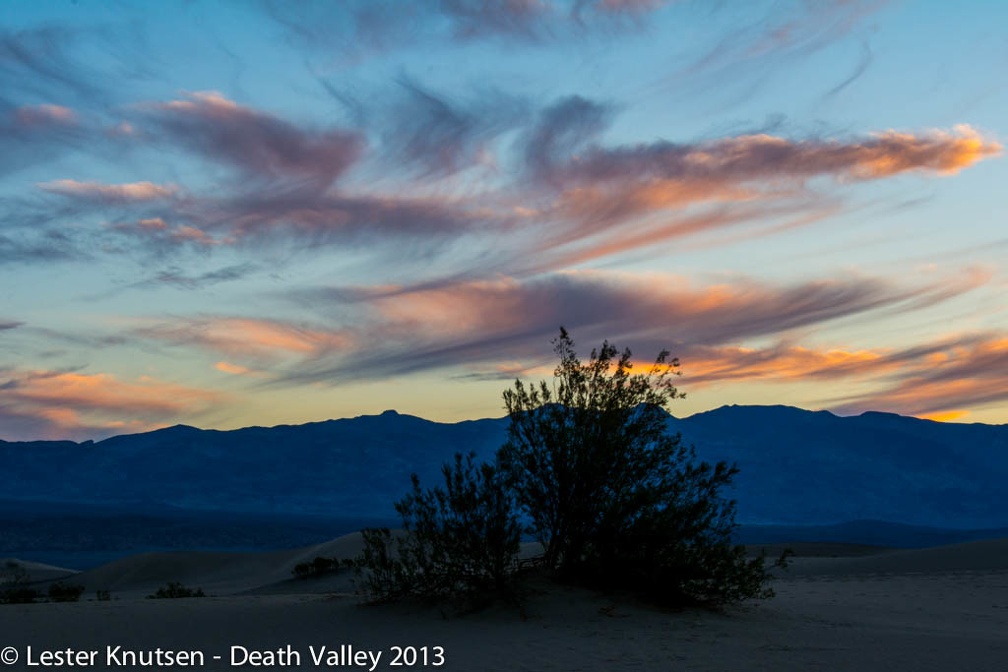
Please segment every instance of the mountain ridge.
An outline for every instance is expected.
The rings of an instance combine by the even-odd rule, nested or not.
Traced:
[[[409,489],[409,474],[417,472],[425,486],[440,482],[440,467],[455,451],[472,452],[487,460],[506,438],[507,417],[440,423],[393,411],[293,425],[216,430],[177,425],[144,433],[119,435],[96,442],[0,442],[0,473],[6,474],[6,501],[119,505],[135,510],[170,508],[174,510],[391,517],[393,503]],[[730,495],[739,502],[739,520],[748,524],[826,525],[864,518],[951,528],[998,528],[1008,526],[1008,516],[998,495],[1008,477],[1008,425],[944,423],[890,414],[847,416],[780,405],[758,406],[730,405],[680,418],[669,415],[669,431],[678,431],[703,460],[736,462],[741,470]]]

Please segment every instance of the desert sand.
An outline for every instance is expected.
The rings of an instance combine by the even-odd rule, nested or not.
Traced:
[[[416,647],[416,668],[423,668],[424,646],[430,668],[459,670],[1001,670],[1008,668],[1008,539],[898,552],[824,545],[798,547],[799,555],[775,583],[776,599],[716,612],[700,610],[660,611],[625,595],[604,594],[543,583],[534,584],[523,615],[514,607],[496,606],[475,614],[445,618],[439,609],[414,605],[362,606],[346,574],[307,580],[290,578],[293,565],[319,556],[354,555],[360,540],[350,535],[320,546],[277,553],[162,553],[135,556],[70,577],[89,588],[81,602],[0,606],[0,647],[14,647],[19,660],[7,669],[41,669],[26,666],[29,645],[36,662],[43,651],[95,652],[93,669],[124,669],[108,665],[107,649],[191,651],[204,655],[203,669],[232,669],[232,647],[237,647],[237,662],[250,662],[254,653],[287,669],[335,669],[311,658],[322,646],[339,654],[340,669],[402,669],[389,664],[398,647]],[[210,596],[199,599],[149,600],[144,597],[170,580],[201,588]],[[97,588],[111,591],[112,601],[94,601]],[[55,568],[34,567],[49,580]],[[358,667],[349,653],[365,663]]]

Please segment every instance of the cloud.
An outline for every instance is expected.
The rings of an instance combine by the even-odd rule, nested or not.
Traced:
[[[506,277],[409,287],[345,288],[323,289],[301,294],[299,298],[317,307],[338,306],[356,326],[351,331],[345,347],[286,368],[280,378],[289,382],[337,382],[360,377],[377,378],[417,371],[470,367],[482,372],[504,361],[536,361],[543,345],[562,323],[581,338],[595,343],[607,338],[652,352],[671,347],[686,352],[695,347],[733,346],[750,339],[785,335],[793,331],[819,327],[831,321],[884,309],[894,310],[913,302],[937,301],[948,296],[945,282],[905,289],[874,279],[854,279],[773,286],[750,280],[698,288],[675,276],[657,274],[645,276],[583,271],[560,273],[523,281]],[[964,282],[961,293],[975,286]]]
[[[86,133],[79,123],[76,112],[67,107],[51,104],[32,105],[16,107],[3,105],[0,100],[0,176],[17,172],[35,164],[58,156],[69,148],[81,145],[86,140]]]
[[[473,38],[488,35],[505,35],[529,38],[534,36],[539,23],[547,17],[551,8],[549,3],[542,0],[441,0],[440,9],[452,21],[454,35],[463,38]]]
[[[468,211],[468,205],[444,198],[397,195],[347,195],[323,193],[311,188],[288,189],[279,187],[250,193],[238,193],[219,198],[204,197],[190,200],[176,209],[174,216],[191,226],[226,243],[254,242],[259,243],[270,241],[299,245],[321,245],[335,242],[399,246],[403,241],[413,240],[424,245],[435,245],[482,226],[489,227],[492,223],[478,219],[476,214]],[[164,236],[163,232],[149,229],[136,232],[155,236]]]
[[[624,27],[616,22],[627,16],[639,25],[645,16],[665,4],[659,0],[439,0],[435,1],[363,0],[335,3],[318,2],[294,3],[266,0],[263,4],[269,16],[280,25],[289,40],[319,51],[342,53],[351,58],[359,58],[370,53],[391,51],[419,43],[432,43],[489,41],[538,45],[550,41],[563,41],[588,34],[603,35]]]
[[[24,322],[9,320],[4,320],[0,319],[0,331],[12,330],[17,328],[23,326]]]
[[[0,369],[0,426],[4,427],[4,439],[35,439],[96,438],[126,431],[146,431],[208,410],[225,400],[224,395],[210,390],[189,387],[146,377],[126,381],[110,374],[17,369]]]
[[[120,184],[105,184],[87,181],[83,182],[70,179],[63,179],[39,184],[39,188],[45,191],[63,196],[109,204],[165,200],[174,197],[179,193],[179,189],[172,185],[158,185],[148,181]]]
[[[868,393],[832,401],[832,409],[839,413],[850,414],[872,410],[931,417],[959,412],[963,409],[1008,403],[1008,338],[1003,334],[965,335],[916,350],[911,358],[906,352],[894,355],[897,361],[909,363]]]
[[[590,10],[612,13],[629,13],[636,14],[656,10],[669,2],[669,0],[576,0],[574,11],[579,12]]]
[[[577,152],[591,141],[597,139],[608,126],[612,111],[608,106],[579,96],[569,96],[543,109],[537,122],[525,141],[525,160],[535,177],[550,182],[560,166],[573,160]]]
[[[495,162],[492,143],[503,134],[519,126],[527,115],[526,104],[515,98],[491,91],[485,91],[470,100],[459,100],[434,92],[409,79],[402,79],[400,83],[404,97],[390,105],[386,113],[372,112],[367,116],[385,119],[381,132],[385,154],[383,159],[394,165],[417,167],[422,174],[438,176],[451,175],[474,166],[492,166]]]
[[[693,19],[715,27],[709,36],[712,46],[668,78],[669,83],[681,90],[684,85],[702,85],[707,93],[737,96],[741,90],[744,98],[757,90],[776,72],[805,61],[814,55],[856,33],[869,19],[891,3],[887,0],[787,0],[782,3],[747,3],[746,11],[738,12],[738,5],[730,3],[717,4],[706,16]],[[830,88],[835,91],[851,82],[849,76],[845,81]]]
[[[840,180],[874,180],[912,171],[943,174],[952,174],[981,160],[1000,154],[1002,145],[985,138],[969,126],[961,125],[950,131],[937,130],[919,134],[885,131],[865,138],[848,140],[792,140],[765,134],[741,136],[691,144],[678,144],[664,141],[616,149],[593,148],[565,161],[542,161],[554,166],[550,174],[568,184],[638,184],[650,187],[663,186],[673,188],[683,184],[737,184],[783,180],[804,180],[825,176]]]
[[[782,341],[770,347],[752,348],[729,345],[720,346],[688,345],[675,353],[683,360],[683,386],[689,389],[736,382],[787,383],[821,381],[855,383],[869,391],[839,398],[824,399],[810,396],[804,405],[808,407],[821,406],[841,415],[856,414],[867,411],[883,411],[928,418],[950,420],[963,418],[969,414],[965,409],[1008,403],[1008,338],[1002,332],[959,334],[901,349],[882,349],[810,348]]]
[[[297,126],[272,115],[245,107],[216,92],[195,92],[183,99],[146,106],[147,117],[171,143],[183,145],[193,152],[237,168],[244,174],[277,179],[306,179],[327,186],[359,160],[364,150],[364,139],[355,133],[337,129],[311,130]]]
[[[535,208],[529,223],[537,227],[536,248],[552,259],[553,269],[572,263],[661,244],[672,239],[741,226],[771,232],[817,221],[837,211],[841,202],[829,189],[838,185],[891,178],[900,174],[949,175],[1002,152],[1001,145],[968,126],[918,133],[887,131],[859,138],[839,139],[792,139],[766,134],[746,135],[687,143],[664,141],[608,147],[599,142],[606,123],[606,107],[575,97],[549,107],[524,142],[525,161],[530,180],[540,188],[525,193],[524,208]]]
[[[38,128],[68,126],[77,125],[77,114],[71,109],[65,106],[50,104],[41,104],[30,106],[23,106],[17,109],[14,115],[17,123],[24,128]]]
[[[133,334],[141,338],[165,342],[178,346],[194,346],[226,355],[231,359],[241,359],[263,364],[278,362],[291,356],[308,359],[346,350],[351,344],[348,334],[318,326],[289,323],[280,320],[234,317],[209,317],[190,319],[177,319],[167,322],[152,320],[133,329]]]
[[[244,278],[258,270],[259,266],[249,263],[233,265],[195,275],[187,274],[181,269],[176,267],[160,272],[150,279],[142,282],[143,285],[169,285],[180,289],[193,290],[220,283],[237,281]]]
[[[223,361],[215,363],[214,368],[219,371],[231,375],[243,376],[252,375],[254,372],[246,367]]]
[[[8,96],[17,99],[65,99],[69,97],[79,100],[96,100],[101,94],[102,89],[97,74],[80,66],[82,62],[73,55],[73,49],[88,35],[84,32],[59,26],[48,26],[16,31],[0,30],[0,103]]]
[[[51,230],[42,232],[38,235],[31,235],[15,234],[15,237],[0,234],[0,266],[18,264],[49,263],[81,258],[82,254],[68,237],[60,232]]]

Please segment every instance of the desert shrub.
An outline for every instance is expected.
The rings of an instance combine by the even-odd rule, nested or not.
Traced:
[[[43,596],[38,590],[25,586],[17,586],[0,590],[0,603],[7,604],[30,604]]]
[[[292,574],[298,578],[306,579],[309,578],[337,572],[343,569],[355,567],[353,561],[339,558],[329,558],[318,556],[310,562],[298,563],[292,570]]]
[[[485,592],[507,592],[519,545],[521,528],[516,516],[513,498],[496,465],[475,463],[475,456],[456,453],[454,462],[443,466],[444,486],[422,489],[417,475],[412,476],[413,491],[394,505],[402,520],[403,533],[395,537],[386,529],[363,530],[364,552],[357,562],[364,591],[374,600],[390,600],[410,596],[425,598],[471,598]]]
[[[96,601],[111,601],[111,594],[109,590],[105,589],[98,589],[96,592]]]
[[[570,335],[563,329],[553,345],[560,360],[552,384],[527,385],[519,381],[503,395],[510,419],[508,438],[497,459],[533,532],[544,546],[544,565],[564,579],[588,585],[630,588],[662,602],[723,604],[771,596],[763,558],[747,559],[744,547],[733,544],[736,503],[721,494],[738,470],[733,464],[697,462],[694,449],[668,430],[668,404],[681,396],[672,382],[680,364],[663,351],[647,373],[632,373],[631,352],[604,342],[584,364],[578,359]]]
[[[201,588],[194,589],[187,587],[180,582],[170,582],[167,584],[157,589],[155,593],[148,596],[148,599],[170,599],[200,597],[205,597],[205,594]]]
[[[51,601],[56,602],[75,602],[79,600],[85,589],[84,585],[74,584],[67,584],[60,582],[50,585],[48,592],[48,596]]]
[[[42,596],[37,590],[28,586],[29,576],[27,569],[15,561],[7,561],[0,571],[0,603],[9,604],[22,604],[31,603]]]

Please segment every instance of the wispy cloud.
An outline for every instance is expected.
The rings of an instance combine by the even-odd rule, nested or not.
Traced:
[[[870,410],[885,411],[923,416],[930,416],[959,412],[963,416],[962,409],[1008,403],[1008,337],[997,333],[962,337],[893,355],[899,361],[909,363],[870,392],[858,396],[832,400],[832,408],[839,413],[856,413]]]
[[[627,146],[606,147],[597,141],[605,125],[605,107],[579,98],[566,99],[547,109],[525,144],[525,160],[531,176],[550,191],[531,200],[537,212],[531,219],[540,227],[537,248],[572,248],[555,259],[583,260],[660,244],[671,239],[722,228],[763,225],[766,230],[815,222],[836,209],[835,188],[858,182],[887,179],[905,173],[949,175],[1002,152],[1002,145],[968,126],[917,133],[887,131],[860,138],[795,140],[766,134],[737,136],[689,143],[663,141]]]
[[[0,102],[0,176],[17,172],[29,166],[57,156],[71,148],[84,143],[86,135],[84,129],[80,126],[76,113],[69,108],[49,103],[16,107],[7,107]]]
[[[216,318],[147,326],[135,331],[139,337],[210,349],[237,363],[276,362],[275,380],[293,384],[325,382],[336,384],[350,379],[386,377],[394,374],[468,367],[480,372],[497,367],[503,361],[538,361],[544,344],[561,323],[591,342],[608,338],[654,351],[666,348],[734,347],[747,340],[820,327],[832,321],[922,301],[949,298],[944,282],[907,288],[872,279],[812,282],[786,286],[776,286],[750,281],[699,288],[676,276],[640,276],[595,272],[571,272],[522,281],[504,277],[495,280],[462,281],[416,287],[331,288],[302,292],[297,296],[320,311],[343,315],[353,326],[306,326],[250,319]],[[959,291],[966,292],[976,285],[964,282]]]
[[[276,363],[292,357],[311,359],[324,355],[347,350],[352,342],[348,333],[342,333],[337,329],[274,320],[236,317],[207,317],[192,319],[177,319],[170,321],[147,320],[132,331],[135,336],[185,347],[194,346],[225,355],[232,359],[239,359],[262,364]]]
[[[237,168],[244,174],[271,178],[306,179],[327,185],[358,161],[364,149],[364,139],[357,134],[340,129],[309,130],[269,114],[240,105],[216,92],[194,92],[183,99],[149,105],[146,109],[148,118],[155,124],[170,142],[183,145],[193,152]]]
[[[178,187],[171,185],[159,185],[146,181],[122,184],[106,184],[90,181],[78,181],[70,179],[63,179],[39,184],[37,186],[44,191],[63,196],[112,204],[117,203],[142,202],[155,201],[172,198],[179,193]]]
[[[0,369],[0,424],[4,439],[39,439],[91,438],[129,431],[144,431],[203,412],[224,400],[224,395],[214,391],[175,384],[147,377],[130,380],[123,380],[110,374],[16,369]]]
[[[391,166],[411,166],[422,175],[440,176],[451,175],[474,166],[497,168],[496,141],[504,134],[520,126],[528,115],[528,105],[523,101],[496,91],[483,91],[473,98],[460,100],[436,92],[411,79],[400,79],[401,94],[385,108],[368,112],[368,118],[383,120],[379,133],[382,138],[383,159]]]
[[[95,73],[82,66],[81,61],[73,56],[73,49],[85,35],[80,31],[60,26],[49,26],[17,31],[0,30],[0,103],[8,97],[47,100],[73,98],[80,100],[94,100],[100,96],[102,89]]]
[[[6,265],[48,263],[82,258],[84,256],[75,243],[62,233],[49,230],[37,235],[15,233],[9,236],[0,234],[0,266]]]
[[[267,0],[263,3],[269,16],[279,24],[289,39],[303,45],[358,56],[363,52],[384,52],[419,42],[448,43],[452,42],[497,41],[536,44],[566,40],[587,34],[604,35],[626,27],[620,19],[631,19],[630,26],[639,25],[647,15],[668,4],[662,0],[440,0],[433,2],[418,0],[361,0],[337,3],[311,2],[294,4]]]
[[[730,92],[734,95],[741,90],[750,93],[761,86],[776,71],[792,66],[857,33],[873,16],[890,4],[889,0],[787,0],[782,3],[720,3],[709,9],[710,23],[719,28],[711,37],[713,44],[703,54],[669,76],[669,82],[679,87],[701,85],[708,91]],[[846,80],[831,88],[841,87],[851,83]]]
[[[689,144],[662,142],[610,149],[592,147],[566,160],[538,161],[537,166],[550,165],[549,176],[566,184],[603,183],[669,183],[722,184],[780,180],[804,180],[826,176],[841,180],[874,180],[912,171],[942,174],[952,174],[981,160],[1000,154],[1003,147],[965,124],[950,131],[937,130],[918,134],[893,131],[880,132],[868,137],[845,140],[795,140],[769,135],[749,135]]]

